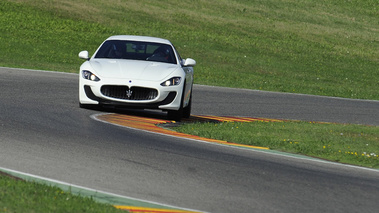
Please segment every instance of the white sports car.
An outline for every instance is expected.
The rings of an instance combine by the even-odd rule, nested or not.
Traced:
[[[91,108],[94,106],[111,106],[132,108],[153,109],[159,109],[167,112],[169,119],[180,121],[182,117],[189,117],[191,112],[191,106],[193,78],[193,67],[197,63],[192,58],[182,59],[170,41],[160,38],[141,36],[120,35],[118,36],[112,36],[105,40],[96,51],[92,57],[89,57],[88,51],[80,51],[79,57],[86,60],[80,67],[79,84],[79,99],[80,107],[85,108]]]

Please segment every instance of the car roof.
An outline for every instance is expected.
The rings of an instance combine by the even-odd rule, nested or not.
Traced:
[[[167,44],[171,45],[171,43],[169,40],[155,37],[145,36],[127,35],[116,35],[108,38],[105,40],[125,40],[149,42],[153,42]]]

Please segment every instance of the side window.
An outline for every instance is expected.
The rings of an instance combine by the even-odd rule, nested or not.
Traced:
[[[149,44],[147,47],[146,53],[148,54],[152,54],[161,46],[159,45],[153,44]]]
[[[146,52],[146,44],[144,43],[137,42],[133,42],[132,44],[131,42],[131,47],[130,51],[138,54],[145,54]]]
[[[145,60],[146,58],[146,54],[147,44],[143,42],[129,41],[127,41],[126,44],[127,53],[125,57],[124,57],[125,59],[140,60]]]

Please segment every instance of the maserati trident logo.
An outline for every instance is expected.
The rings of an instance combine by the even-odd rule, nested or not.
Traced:
[[[132,92],[129,88],[127,91],[126,89],[126,94],[128,98],[129,99],[130,99],[132,95]]]

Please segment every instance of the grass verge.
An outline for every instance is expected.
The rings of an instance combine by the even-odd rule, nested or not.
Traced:
[[[301,0],[273,0],[259,1],[237,0],[197,0],[189,1],[167,0],[162,1],[132,0],[125,1],[113,0],[78,1],[74,0],[6,0],[0,2],[0,50],[3,54],[0,60],[0,66],[18,67],[77,72],[82,61],[77,58],[78,51],[86,49],[93,53],[102,41],[110,35],[119,34],[133,34],[163,37],[172,41],[184,57],[191,57],[197,60],[198,64],[195,71],[195,83],[201,84],[274,91],[379,100],[377,85],[379,77],[379,39],[378,5],[376,0],[337,0],[333,1]]]
[[[217,139],[240,144],[268,147],[275,150],[305,155],[325,159],[332,161],[373,168],[379,168],[379,127],[375,126],[370,126],[347,124],[321,123],[293,121],[277,122],[267,122],[258,121],[245,123],[235,122],[211,123],[189,123],[183,124],[178,127],[170,127],[176,131],[208,138]]]
[[[110,205],[96,202],[88,197],[77,196],[67,192],[62,191],[60,188],[47,186],[47,185],[31,182],[24,181],[20,179],[12,177],[0,172],[0,212],[41,212],[39,213],[48,212],[60,212],[64,213],[73,212],[98,212],[100,213],[105,212],[123,213],[127,212],[117,209]]]

